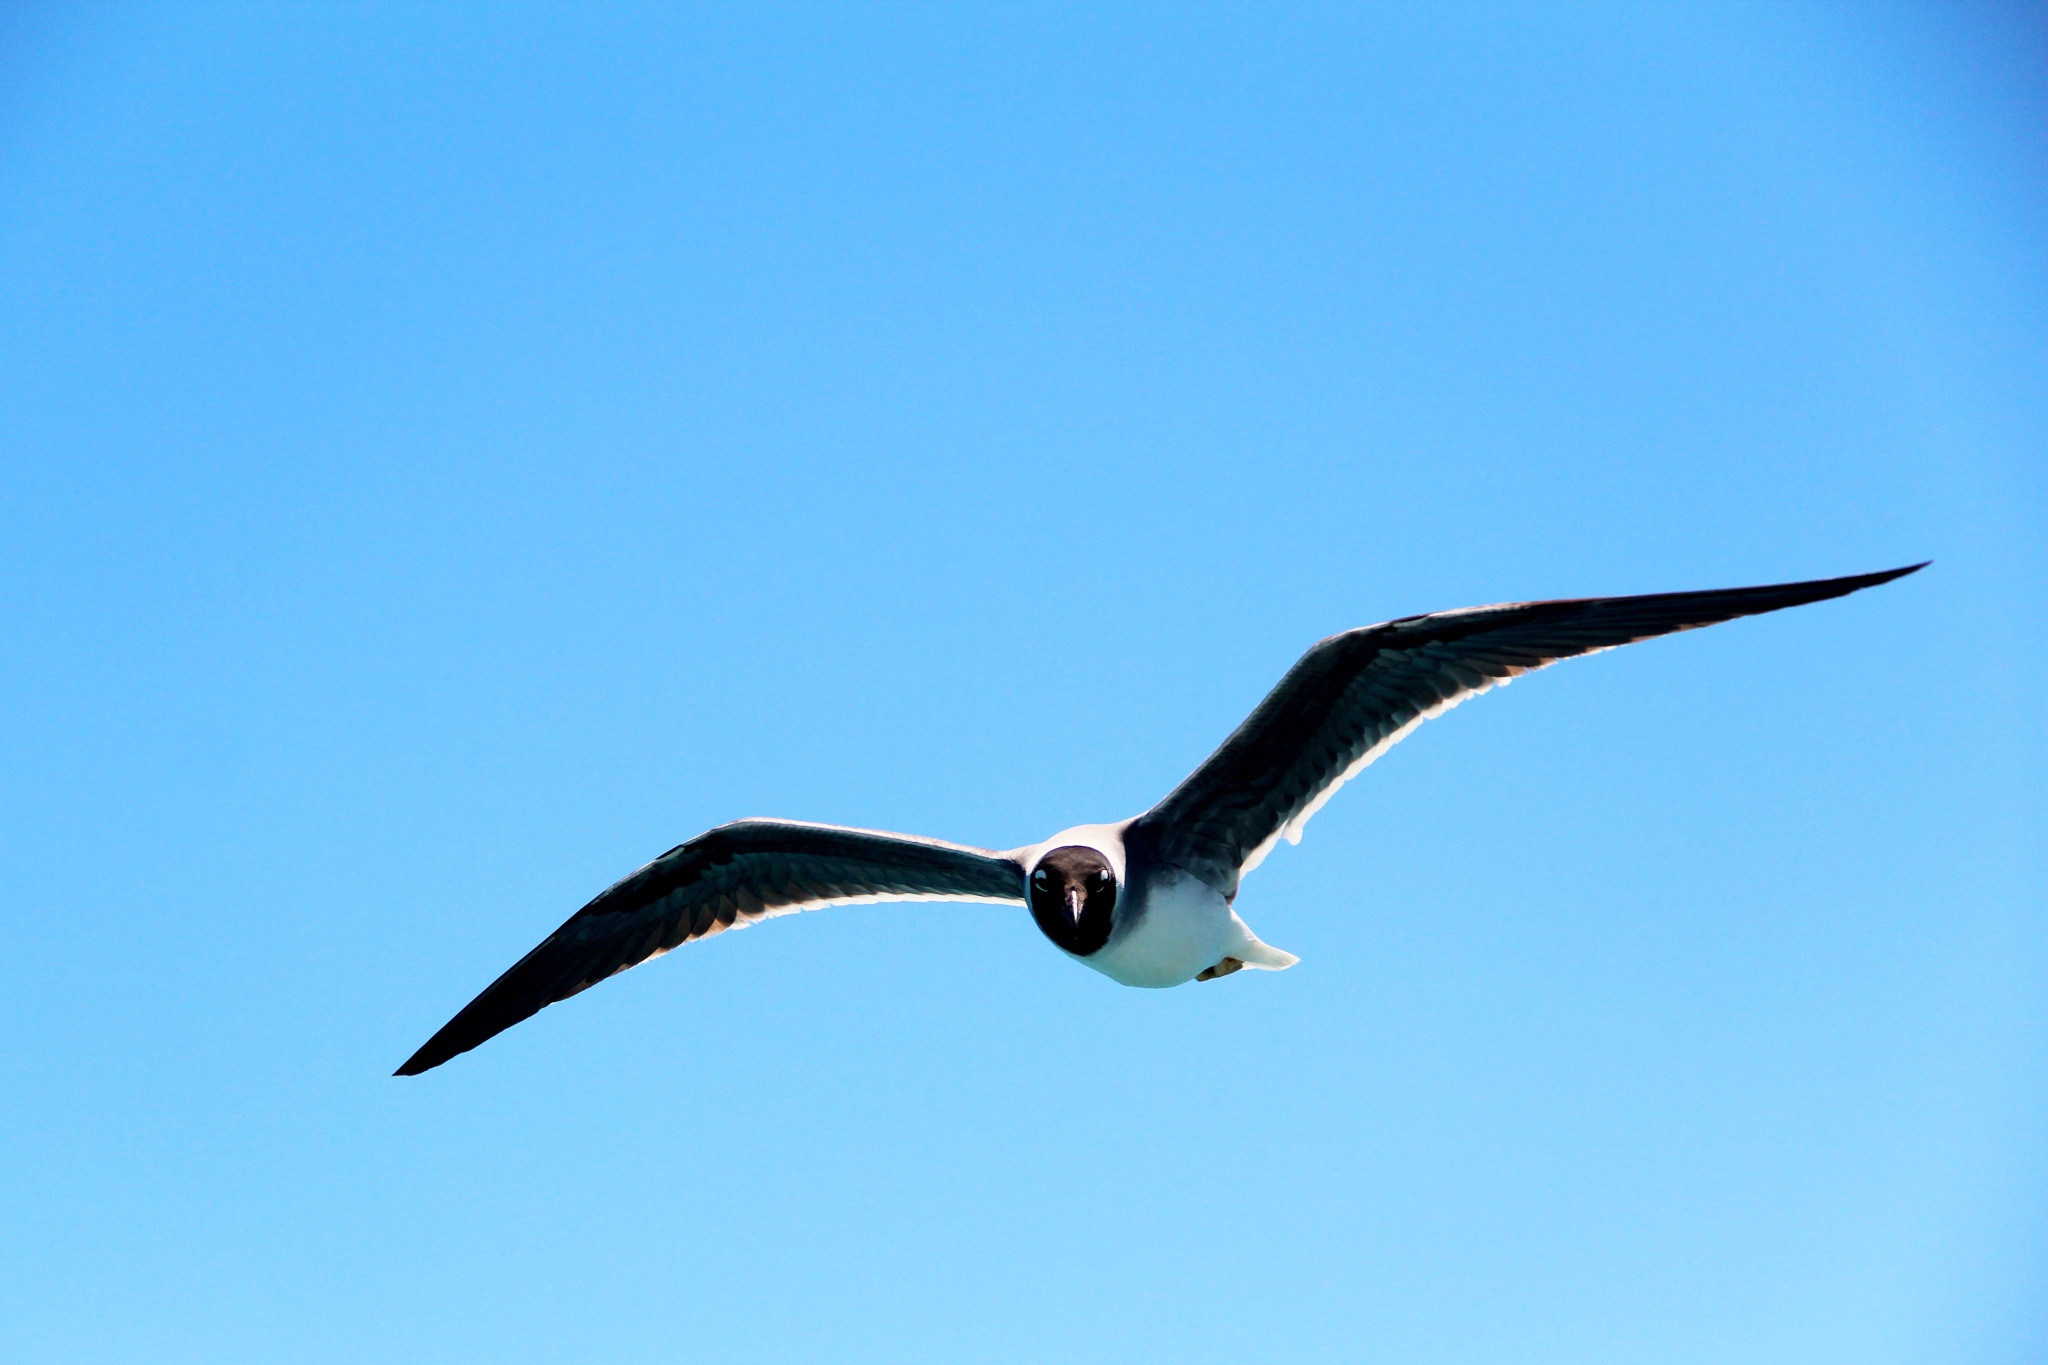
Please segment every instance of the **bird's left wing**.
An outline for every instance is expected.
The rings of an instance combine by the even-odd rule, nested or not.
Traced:
[[[1160,860],[1185,868],[1228,896],[1282,837],[1298,843],[1304,824],[1346,782],[1425,719],[1530,670],[1642,639],[1845,595],[1916,571],[1917,565],[1872,574],[1736,589],[1506,604],[1409,617],[1332,636],[1311,648],[1222,746],[1168,796],[1125,830],[1125,842],[1143,844]]]
[[[827,906],[886,901],[947,900],[1024,904],[1023,866],[1012,857],[989,850],[900,834],[790,821],[752,819],[717,827],[669,851],[598,895],[470,1003],[398,1069],[398,1075],[416,1075],[474,1047],[547,1006],[689,941],[770,917]]]

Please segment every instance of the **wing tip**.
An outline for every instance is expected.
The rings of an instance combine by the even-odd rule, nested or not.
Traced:
[[[482,1045],[510,1025],[506,1023],[480,1031],[463,1017],[470,1012],[465,1010],[428,1040],[392,1074],[396,1077],[418,1076]]]
[[[1786,585],[1790,587],[1804,586],[1828,590],[1823,597],[1839,597],[1891,582],[1918,572],[1933,563],[1932,559],[1891,569],[1816,581],[1806,585]]]
[[[408,1077],[420,1075],[440,1065],[457,1053],[451,1052],[444,1055],[434,1055],[435,1051],[431,1042],[419,1049],[396,1070],[391,1074],[395,1077]]]

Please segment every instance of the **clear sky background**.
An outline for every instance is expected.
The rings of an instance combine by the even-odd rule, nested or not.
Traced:
[[[809,9],[45,6],[0,15],[0,864],[8,963],[0,1029],[0,1359],[29,1362],[2015,1362],[2048,1360],[2048,785],[2043,785],[2048,382],[2048,31],[2038,6]],[[711,824],[758,813],[895,828],[1006,848],[1145,808],[1206,754],[1315,638],[1400,614],[1516,598],[1702,588],[1872,570],[1932,558],[1931,570],[1880,591],[1567,664],[1424,726],[1247,881],[1239,909],[1301,966],[1164,992],[1126,990],[1063,959],[1017,910],[931,905],[825,911],[695,945],[550,1011],[421,1080],[388,1073],[470,996],[614,877]]]

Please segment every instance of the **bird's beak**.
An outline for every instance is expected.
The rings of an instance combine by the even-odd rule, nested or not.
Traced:
[[[1086,906],[1086,895],[1082,888],[1070,885],[1066,890],[1066,902],[1073,922],[1078,924],[1084,913]]]

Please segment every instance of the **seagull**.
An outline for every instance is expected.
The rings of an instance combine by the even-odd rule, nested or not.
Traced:
[[[1299,958],[1260,940],[1234,910],[1239,885],[1283,839],[1297,844],[1308,821],[1340,788],[1424,721],[1531,670],[1649,638],[1841,596],[1916,572],[1924,563],[1870,574],[1725,590],[1499,604],[1406,617],[1341,633],[1314,645],[1212,755],[1151,810],[1117,823],[1076,825],[1039,842],[1005,852],[904,834],[778,819],[746,819],[720,826],[673,848],[600,893],[467,1005],[398,1069],[398,1076],[422,1074],[555,1003],[687,942],[797,911],[889,901],[957,901],[1026,906],[1043,935],[1074,960],[1126,986],[1160,988],[1221,978],[1244,969],[1283,970]]]

